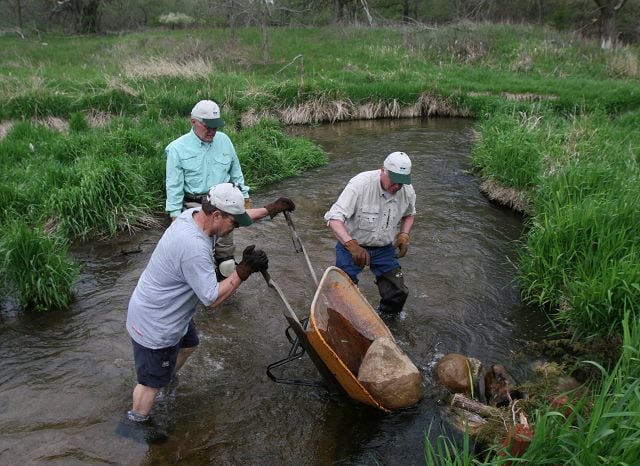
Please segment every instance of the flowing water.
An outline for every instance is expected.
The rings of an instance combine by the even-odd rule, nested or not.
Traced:
[[[150,446],[113,433],[122,413],[129,408],[131,391],[135,382],[131,346],[124,328],[128,299],[162,231],[149,231],[106,244],[93,243],[73,248],[72,253],[85,264],[76,286],[77,298],[70,312],[26,314],[7,301],[0,314],[0,464],[217,464],[231,465],[422,464],[425,435],[431,425],[431,439],[443,432],[455,439],[433,378],[434,363],[444,354],[456,352],[477,358],[486,365],[502,362],[518,381],[530,376],[529,359],[515,356],[525,341],[541,337],[542,316],[521,304],[513,266],[522,229],[521,217],[488,202],[479,192],[479,181],[471,172],[470,151],[474,140],[471,120],[413,120],[352,122],[294,129],[322,146],[330,155],[330,164],[264,189],[252,197],[256,206],[284,195],[295,200],[297,208],[292,217],[317,276],[334,261],[334,239],[321,218],[349,179],[358,172],[379,168],[386,154],[400,149],[412,157],[418,214],[408,256],[400,260],[411,293],[402,315],[386,322],[403,350],[422,371],[425,397],[416,407],[386,415],[313,387],[276,384],[265,375],[266,366],[286,356],[290,346],[286,336],[282,301],[258,274],[251,277],[229,301],[213,312],[199,311],[195,316],[202,344],[179,375],[179,385],[156,409],[154,417],[170,431],[166,444]],[[314,289],[302,254],[296,253],[284,218],[279,216],[235,233],[239,250],[252,243],[266,250],[270,259],[270,274],[300,317],[307,315]],[[307,356],[275,372],[284,377],[313,381],[320,378]],[[372,275],[367,270],[361,275],[360,288],[375,308],[378,298]]]

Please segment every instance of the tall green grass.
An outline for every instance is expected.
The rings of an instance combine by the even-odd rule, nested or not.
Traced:
[[[630,124],[596,114],[575,119],[569,125],[557,126],[564,129],[555,140],[548,139],[542,150],[549,164],[538,171],[540,183],[532,192],[535,212],[529,223],[530,227],[525,237],[526,244],[521,256],[522,281],[526,300],[561,310],[557,315],[558,321],[563,322],[577,335],[606,335],[613,331],[619,332],[624,309],[634,309],[634,304],[640,302],[640,212],[637,201],[640,184],[640,170],[637,159],[640,148],[640,137],[634,129],[634,119],[630,119]]]
[[[535,420],[535,438],[523,458],[533,464],[575,464],[580,465],[603,464],[635,464],[640,456],[640,324],[637,318],[632,317],[631,309],[626,307],[622,321],[623,347],[621,356],[616,366],[609,372],[594,362],[588,361],[584,364],[593,364],[600,368],[602,375],[601,381],[594,385],[593,395],[575,399],[571,404],[573,413],[567,417],[553,410],[540,410]]]
[[[328,160],[325,153],[318,147],[301,138],[295,138],[285,135],[280,124],[274,120],[264,119],[250,131],[239,132],[234,139],[244,173],[251,186],[257,188],[273,182],[301,174],[307,169],[326,164]]]
[[[41,229],[35,228],[21,220],[15,220],[8,224],[6,222],[0,229],[2,236],[0,240],[0,254],[1,264],[0,275],[3,279],[4,289],[16,293],[22,307],[39,311],[66,309],[73,299],[72,284],[78,272],[78,265],[66,257],[66,242],[63,238],[46,234]]]
[[[187,116],[164,121],[157,113],[148,112],[137,122],[125,117],[115,117],[103,128],[90,128],[85,114],[75,113],[70,120],[68,133],[52,130],[27,121],[17,123],[0,143],[0,203],[0,229],[5,228],[16,218],[40,233],[29,236],[22,230],[9,229],[6,237],[25,242],[27,246],[17,255],[11,255],[2,263],[5,279],[10,288],[17,290],[21,305],[26,309],[42,310],[63,308],[71,302],[72,288],[65,249],[60,246],[60,240],[82,240],[113,237],[121,232],[129,232],[159,224],[158,216],[163,213],[165,194],[164,185],[165,169],[164,146],[190,128]],[[272,121],[232,134],[244,168],[247,182],[255,188],[301,173],[305,169],[326,163],[326,157],[318,147],[305,140],[286,136],[280,123]],[[60,272],[59,282],[48,278],[53,288],[44,287],[42,277],[50,277]],[[233,133],[233,115],[226,118]],[[12,242],[6,251],[18,251]]]

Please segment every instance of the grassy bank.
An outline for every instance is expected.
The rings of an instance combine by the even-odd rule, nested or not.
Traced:
[[[605,51],[575,36],[524,26],[462,24],[439,29],[271,29],[269,63],[263,63],[260,30],[239,29],[233,39],[227,30],[162,31],[105,37],[0,38],[0,142],[3,274],[9,283],[28,294],[39,288],[15,270],[37,270],[61,296],[20,296],[26,308],[64,307],[68,303],[74,267],[65,257],[65,242],[149,225],[163,206],[163,146],[188,129],[186,117],[196,99],[212,98],[220,103],[251,186],[277,181],[274,172],[289,176],[324,161],[322,154],[308,142],[284,136],[280,124],[300,124],[363,118],[398,118],[406,116],[476,117],[478,134],[473,159],[488,196],[526,213],[527,229],[523,237],[519,269],[524,298],[547,311],[558,330],[582,339],[623,334],[626,342],[618,366],[604,368],[603,382],[593,387],[597,400],[582,421],[565,422],[556,413],[536,409],[537,436],[560,443],[547,453],[552,463],[572,462],[569,457],[551,457],[559,450],[567,452],[587,448],[611,462],[628,458],[619,448],[634,439],[623,411],[637,412],[637,366],[638,304],[640,300],[640,215],[636,198],[640,187],[640,77],[638,48]],[[531,458],[543,463],[544,447],[531,448]],[[584,428],[593,435],[577,438]],[[57,254],[55,261],[37,259]]]

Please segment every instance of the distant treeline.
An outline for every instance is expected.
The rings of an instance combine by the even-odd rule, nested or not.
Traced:
[[[348,25],[383,26],[392,23],[417,23],[432,27],[464,21],[510,22],[552,26],[560,30],[578,32],[589,37],[599,37],[604,47],[640,42],[640,0],[331,0],[184,0],[179,2],[162,0],[0,0],[0,31],[21,34],[40,32],[61,32],[74,34],[103,33],[137,30],[149,27],[165,26],[170,28],[207,27],[227,27],[232,30],[237,27],[258,26],[264,27]]]

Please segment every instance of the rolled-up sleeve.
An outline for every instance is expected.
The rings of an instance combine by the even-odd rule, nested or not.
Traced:
[[[169,145],[165,150],[166,160],[166,211],[168,211],[170,216],[175,217],[179,215],[182,209],[184,194],[184,173],[179,155],[176,149]]]
[[[358,196],[355,186],[350,182],[341,193],[338,199],[331,207],[324,217],[324,219],[328,224],[330,220],[336,219],[344,222],[355,214]]]
[[[232,157],[232,161],[230,169],[230,178],[231,182],[239,186],[245,198],[249,198],[249,188],[250,187],[246,186],[244,177],[239,160],[234,147],[230,140],[229,142],[230,150]]]

